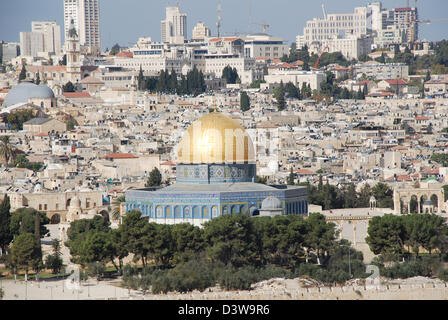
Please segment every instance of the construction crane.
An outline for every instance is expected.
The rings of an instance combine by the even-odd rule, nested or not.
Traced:
[[[330,45],[327,45],[323,50],[320,55],[317,61],[316,62],[314,69],[317,69],[321,58],[327,49],[329,49]]]
[[[269,24],[265,24],[253,22],[251,22],[251,24],[256,25],[262,26],[263,30],[263,33],[266,33],[268,27],[269,29],[270,25]]]
[[[219,0],[218,7],[218,19],[216,24],[217,30],[217,35],[219,39],[220,36],[220,31],[222,18],[221,17],[221,11],[222,5],[221,0]]]
[[[414,39],[415,29],[417,24],[429,24],[439,22],[448,22],[448,18],[442,18],[438,19],[427,19],[415,20],[411,21],[411,42],[415,42],[416,39]]]

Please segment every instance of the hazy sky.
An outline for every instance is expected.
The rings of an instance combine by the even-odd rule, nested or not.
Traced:
[[[222,0],[222,32],[226,33],[243,32],[262,32],[262,27],[255,25],[249,25],[249,15],[254,22],[270,24],[269,34],[282,37],[288,42],[295,41],[296,36],[303,33],[303,28],[307,20],[322,16],[321,3],[325,4],[327,13],[344,13],[353,12],[354,6],[361,6],[374,1],[361,0]],[[135,43],[139,37],[150,37],[155,41],[160,41],[160,22],[165,16],[165,6],[176,4],[174,0],[100,0],[101,39],[103,49],[110,48],[117,42],[122,46],[129,46]],[[19,31],[31,31],[31,20],[54,20],[58,22],[63,34],[63,0],[0,0],[0,40],[9,41],[19,41]],[[212,34],[216,34],[217,6],[219,0],[179,0],[181,11],[187,14],[188,37],[191,37],[193,27],[199,21],[203,22],[212,30]],[[420,19],[435,19],[448,18],[448,0],[419,0]],[[436,22],[436,23],[420,25],[420,38],[434,41],[448,38],[448,22]],[[405,7],[406,0],[383,0],[383,4],[386,8]],[[413,6],[414,0],[409,0]]]

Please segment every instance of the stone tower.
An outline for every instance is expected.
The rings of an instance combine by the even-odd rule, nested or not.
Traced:
[[[68,37],[66,40],[66,46],[67,68],[67,75],[68,81],[71,81],[75,86],[81,79],[81,67],[80,54],[81,52],[80,47],[79,36],[74,26],[74,22],[72,19]]]

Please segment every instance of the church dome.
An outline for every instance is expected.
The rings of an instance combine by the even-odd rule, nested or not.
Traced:
[[[27,82],[22,82],[12,88],[6,96],[2,107],[9,107],[16,104],[21,103],[27,103],[29,99],[34,98],[39,98],[43,99],[50,98],[55,98],[53,91],[48,86],[44,85],[37,85],[33,83]]]
[[[178,164],[209,164],[238,163],[255,163],[254,147],[251,139],[244,128],[236,121],[221,113],[214,112],[204,116],[192,123],[183,136],[178,146]]]
[[[281,201],[277,198],[273,196],[269,196],[262,201],[262,205],[261,209],[264,210],[275,210],[282,209],[282,205]]]

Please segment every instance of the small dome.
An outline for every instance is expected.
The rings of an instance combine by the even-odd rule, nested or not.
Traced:
[[[282,205],[281,201],[277,198],[273,196],[268,196],[270,197],[265,198],[262,203],[262,210],[275,210],[282,209]]]
[[[70,203],[70,207],[75,208],[79,208],[81,207],[81,203],[80,199],[76,196],[75,196],[71,199]]]
[[[33,83],[29,82],[22,82],[12,88],[6,96],[2,107],[9,107],[16,104],[21,103],[27,103],[29,99],[34,98],[42,98],[40,99],[54,98],[54,92],[48,86],[44,85],[37,85]]]

